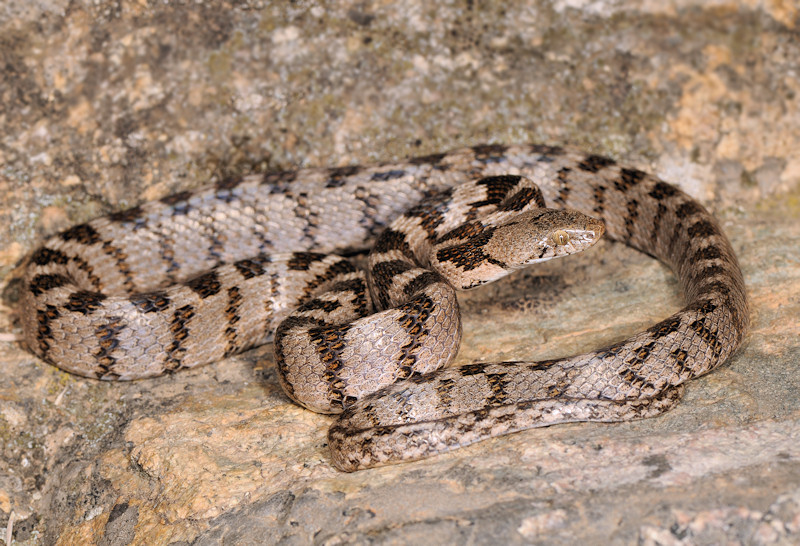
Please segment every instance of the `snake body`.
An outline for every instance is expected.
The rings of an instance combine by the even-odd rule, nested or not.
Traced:
[[[615,421],[651,416],[667,410],[679,400],[684,382],[716,368],[739,347],[748,327],[748,307],[743,279],[731,245],[711,215],[687,194],[649,174],[616,164],[612,159],[558,147],[485,145],[383,165],[290,171],[223,181],[211,188],[178,194],[77,226],[50,239],[30,257],[21,316],[25,342],[37,355],[67,371],[99,379],[139,379],[204,364],[273,339],[280,380],[289,397],[319,412],[342,412],[328,433],[333,463],[344,471],[425,457],[507,432],[571,421]],[[549,206],[577,211],[544,235],[554,256],[587,232],[606,235],[657,258],[676,271],[687,300],[683,310],[631,338],[595,352],[547,362],[484,363],[442,369],[457,348],[461,330],[451,279],[468,288],[504,271],[538,260],[529,250],[507,251],[535,229],[526,224],[544,214],[542,196]],[[373,246],[368,277],[331,251],[350,253]],[[353,372],[349,361],[367,363]]]

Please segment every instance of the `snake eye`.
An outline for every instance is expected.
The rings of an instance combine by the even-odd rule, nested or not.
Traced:
[[[555,230],[551,235],[551,241],[554,246],[561,246],[566,244],[569,242],[570,238],[569,234],[563,230]]]

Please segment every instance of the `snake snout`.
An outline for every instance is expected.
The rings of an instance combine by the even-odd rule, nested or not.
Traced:
[[[587,249],[596,243],[605,232],[605,226],[602,221],[575,211],[561,211],[564,215],[560,219],[563,226],[555,225],[549,236],[548,242],[554,249],[557,256],[576,253]]]

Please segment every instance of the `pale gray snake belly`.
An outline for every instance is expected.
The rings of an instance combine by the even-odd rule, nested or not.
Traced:
[[[486,145],[384,165],[290,171],[223,181],[214,187],[179,194],[76,226],[50,239],[30,257],[21,313],[25,342],[35,354],[69,372],[100,379],[138,379],[205,364],[274,339],[280,381],[289,397],[312,410],[340,414],[328,433],[333,462],[342,471],[430,456],[504,433],[571,421],[618,421],[655,415],[672,407],[682,395],[684,382],[718,367],[740,346],[748,327],[748,307],[743,279],[731,245],[712,216],[687,194],[653,176],[605,158],[556,147]],[[544,362],[481,363],[447,369],[462,335],[454,287],[469,289],[525,265],[584,250],[605,231],[608,237],[656,257],[677,273],[687,302],[681,311],[624,341],[590,353]],[[366,273],[330,252],[350,253],[372,248]]]

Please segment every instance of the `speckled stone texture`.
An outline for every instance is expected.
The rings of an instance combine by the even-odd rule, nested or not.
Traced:
[[[496,543],[675,544],[795,544],[800,542],[800,254],[800,8],[794,0],[542,0],[530,2],[284,2],[249,1],[44,0],[0,3],[0,290],[0,448],[0,540],[24,544]],[[206,368],[157,379],[123,384],[102,383],[67,375],[29,355],[15,340],[21,332],[15,318],[22,259],[45,237],[77,222],[237,174],[315,165],[345,165],[423,154],[476,143],[525,141],[574,144],[659,173],[714,210],[737,250],[752,298],[752,330],[742,350],[724,367],[691,384],[680,407],[658,419],[613,425],[578,424],[518,433],[425,461],[344,475],[331,468],[325,443],[330,419],[293,405],[279,388],[269,345]],[[608,241],[584,256],[530,270],[463,297],[464,340],[458,361],[547,358],[585,351],[622,338],[680,308],[676,278],[654,260]]]

